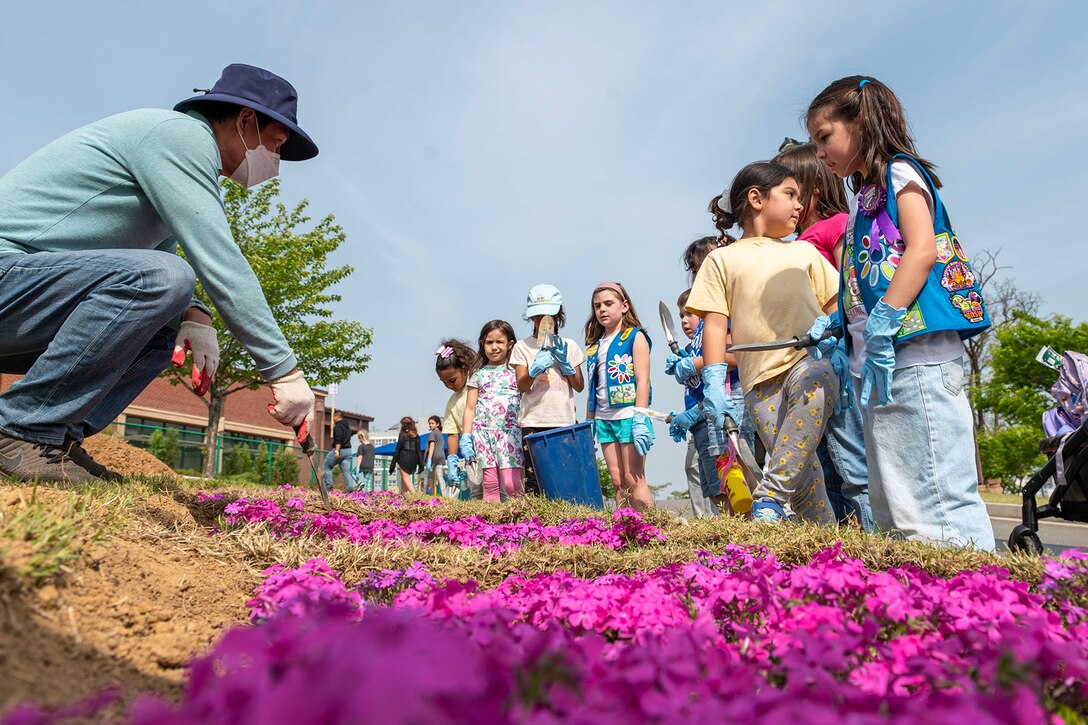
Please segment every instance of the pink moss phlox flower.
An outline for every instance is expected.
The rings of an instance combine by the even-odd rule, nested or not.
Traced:
[[[221,492],[213,494],[208,494],[202,491],[197,491],[196,497],[198,502],[214,501],[224,500],[224,494]]]
[[[611,522],[593,518],[567,520],[556,525],[544,526],[536,517],[528,521],[494,524],[476,515],[452,521],[441,517],[405,523],[382,519],[363,524],[355,514],[340,510],[320,513],[303,512],[301,498],[290,498],[283,505],[271,500],[241,498],[225,506],[224,520],[227,525],[264,524],[274,535],[284,537],[317,536],[332,539],[345,539],[358,546],[373,543],[392,544],[441,542],[463,547],[483,549],[496,557],[519,548],[526,542],[572,546],[603,546],[617,550],[652,545],[664,540],[664,534],[657,528],[644,522],[640,513],[627,509],[616,511]],[[388,503],[395,508],[401,500],[388,492],[369,493],[380,508]]]
[[[306,562],[301,568],[287,569],[278,564],[264,571],[266,578],[255,590],[256,595],[245,605],[250,609],[250,620],[256,622],[267,620],[275,613],[286,610],[297,616],[303,616],[313,608],[329,603],[344,605],[358,609],[362,601],[358,593],[349,591],[339,576],[323,559],[315,558]]]

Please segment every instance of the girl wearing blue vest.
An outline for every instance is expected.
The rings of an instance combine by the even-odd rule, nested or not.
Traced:
[[[805,120],[820,159],[858,193],[852,203],[842,254],[839,316],[820,318],[809,332],[819,335],[829,326],[845,322],[845,340],[823,342],[824,354],[847,353],[862,409],[871,503],[876,527],[915,539],[994,550],[993,532],[977,487],[972,416],[964,388],[963,341],[991,326],[977,280],[937,192],[941,185],[932,163],[920,157],[911,138],[900,102],[888,87],[871,77],[851,76],[833,82],[811,102]]]
[[[650,341],[623,286],[616,282],[601,282],[594,290],[591,300],[593,312],[585,324],[585,335],[589,390],[586,420],[594,420],[594,431],[615,488],[617,507],[653,508],[653,500],[645,478],[645,456],[654,441],[654,430],[644,415],[634,413],[633,407],[648,407],[651,398],[650,381]]]

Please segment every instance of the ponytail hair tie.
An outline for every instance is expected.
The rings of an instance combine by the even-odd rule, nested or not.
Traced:
[[[732,212],[730,201],[731,187],[726,187],[718,198],[716,205],[719,210],[727,214],[731,214]]]
[[[857,87],[859,91],[865,84],[870,82],[870,79],[867,79],[867,78],[860,81]]]
[[[441,346],[436,350],[435,354],[441,359],[446,359],[450,357],[454,352],[453,348],[448,346]]]

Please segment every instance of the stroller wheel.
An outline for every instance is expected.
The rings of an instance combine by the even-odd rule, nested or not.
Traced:
[[[1041,541],[1036,533],[1032,531],[1030,527],[1022,524],[1016,526],[1010,535],[1008,542],[1009,550],[1015,553],[1023,553],[1034,556],[1041,556],[1044,551]]]

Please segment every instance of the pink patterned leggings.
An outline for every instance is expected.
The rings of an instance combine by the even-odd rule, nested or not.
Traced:
[[[521,468],[485,468],[482,477],[483,500],[497,502],[501,501],[500,490],[500,480],[507,497],[522,496],[524,492]]]

